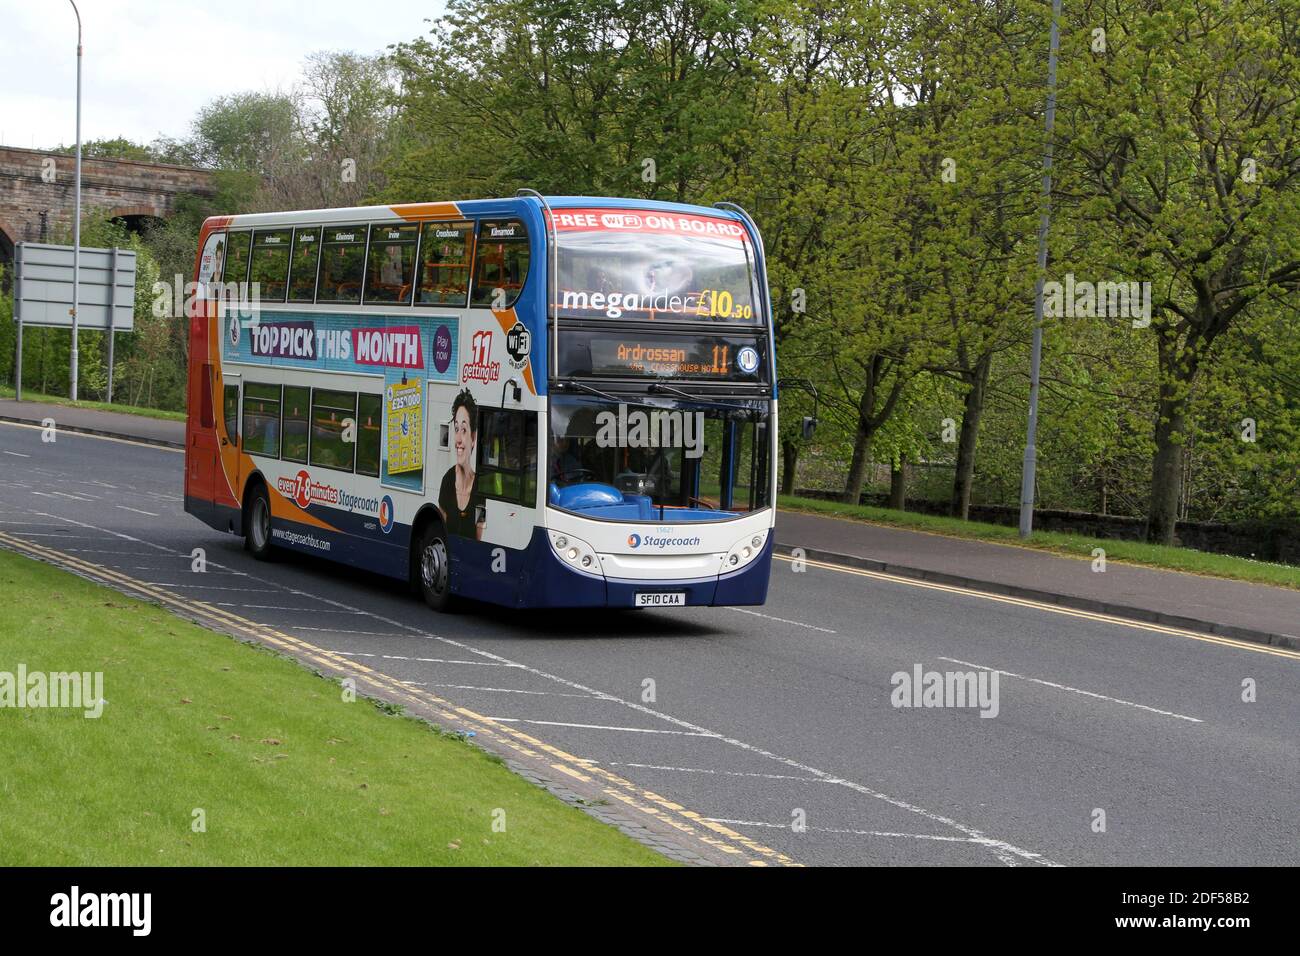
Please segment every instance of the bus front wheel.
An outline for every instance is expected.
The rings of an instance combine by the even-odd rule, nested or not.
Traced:
[[[451,605],[449,553],[445,532],[438,525],[432,524],[423,531],[418,548],[416,567],[418,587],[426,603],[435,611],[448,611]]]
[[[255,558],[261,560],[269,560],[272,556],[271,531],[271,511],[266,488],[259,485],[248,500],[244,521],[246,532],[246,546]]]

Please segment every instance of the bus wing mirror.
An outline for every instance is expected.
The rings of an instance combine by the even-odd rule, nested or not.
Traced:
[[[805,441],[812,440],[817,424],[817,420],[811,416],[803,416],[801,425],[802,437]]]

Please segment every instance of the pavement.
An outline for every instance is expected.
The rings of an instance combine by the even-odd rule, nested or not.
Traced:
[[[1300,591],[1284,588],[1108,561],[1104,572],[1093,571],[1093,560],[1049,553],[1041,550],[887,527],[853,520],[783,511],[778,516],[776,532],[778,547],[786,553],[801,547],[807,556],[881,572],[1057,604],[1062,606],[1300,650]]]
[[[827,561],[775,560],[768,603],[763,607],[524,613],[474,604],[453,615],[434,614],[400,584],[309,556],[256,562],[235,537],[209,528],[182,511],[183,456],[176,449],[65,432],[48,444],[37,429],[0,423],[0,546],[51,563],[300,660],[330,677],[354,676],[360,693],[393,701],[499,755],[528,778],[678,860],[738,865],[1300,865],[1295,795],[1300,773],[1300,652]],[[915,670],[988,682],[990,706],[897,697]],[[96,661],[109,688],[128,661]],[[33,600],[33,596],[2,592],[0,600]],[[46,812],[82,812],[72,804]]]
[[[147,443],[179,448],[184,448],[185,422],[57,404],[0,399],[0,421],[38,424],[52,418],[60,429],[88,434],[123,438]]]
[[[1039,550],[881,526],[842,518],[781,511],[776,528],[777,548],[787,555],[799,547],[809,557],[879,572],[1061,605],[1066,607],[1300,650],[1300,591],[1107,561],[1106,572],[1093,572],[1091,560],[1052,554]],[[184,447],[184,424],[139,416],[48,404],[0,400],[0,420],[35,423],[52,417],[61,428],[97,435],[114,436],[179,448]]]

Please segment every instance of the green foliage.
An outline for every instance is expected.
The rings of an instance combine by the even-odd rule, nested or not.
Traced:
[[[318,53],[289,92],[236,92],[210,103],[184,141],[93,144],[93,150],[197,163],[216,169],[218,196],[181,201],[176,217],[140,239],[142,275],[189,278],[199,222],[215,212],[502,196],[527,186],[551,194],[612,195],[702,203],[734,199],[755,215],[765,240],[781,377],[810,381],[820,394],[818,435],[806,443],[798,425],[815,404],[802,389],[783,388],[780,443],[795,484],[844,494],[884,485],[890,463],[910,462],[915,494],[954,501],[1016,503],[1024,443],[1034,296],[1050,4],[1033,0],[948,5],[927,0],[680,0],[452,0],[427,35],[397,44],[389,57]],[[1300,348],[1294,333],[1300,301],[1300,54],[1295,43],[1300,0],[1081,0],[1063,13],[1048,280],[1150,282],[1151,324],[1099,314],[1045,317],[1037,501],[1043,506],[1149,516],[1159,537],[1177,520],[1296,516],[1300,499]],[[184,328],[173,320],[137,314],[137,330],[119,350],[118,378],[134,403],[183,407]],[[66,386],[66,334],[32,331],[27,374],[51,391]],[[93,390],[101,371],[82,360]]]

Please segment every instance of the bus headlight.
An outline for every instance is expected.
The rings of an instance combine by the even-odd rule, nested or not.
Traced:
[[[549,536],[552,548],[557,557],[565,564],[584,573],[598,575],[603,574],[599,558],[593,548],[585,542],[570,535],[551,532]]]
[[[734,544],[725,557],[723,563],[723,573],[737,570],[750,562],[762,552],[768,532],[764,531],[753,535]]]

